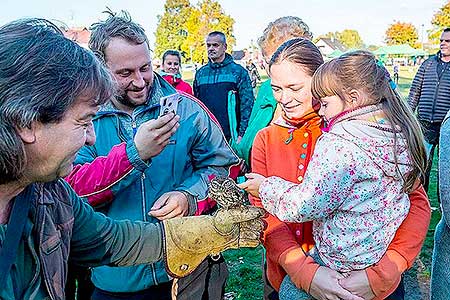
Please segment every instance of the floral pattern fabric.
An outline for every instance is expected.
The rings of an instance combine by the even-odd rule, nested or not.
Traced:
[[[302,222],[314,220],[313,233],[319,255],[327,267],[343,272],[365,268],[379,261],[387,249],[397,230],[409,211],[409,199],[403,191],[403,176],[411,170],[409,155],[401,135],[397,133],[398,143],[394,143],[394,133],[384,124],[369,122],[357,119],[352,119],[335,124],[328,133],[324,133],[319,139],[303,180],[299,185],[277,177],[268,177],[260,187],[260,197],[264,206],[268,212],[277,216],[280,220],[288,222]],[[394,164],[396,155],[398,164]]]

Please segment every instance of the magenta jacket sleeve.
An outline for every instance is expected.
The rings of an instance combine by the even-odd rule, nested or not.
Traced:
[[[72,172],[64,179],[69,183],[79,196],[87,199],[90,205],[97,206],[110,202],[113,198],[113,194],[111,190],[112,186],[130,173],[134,168],[129,159],[126,152],[126,143],[122,143],[113,147],[107,156],[101,156],[96,158],[90,163],[75,165]]]

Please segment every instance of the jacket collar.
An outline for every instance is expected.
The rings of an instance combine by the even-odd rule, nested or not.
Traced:
[[[304,115],[299,118],[292,120],[288,119],[283,116],[280,116],[276,121],[275,119],[274,124],[279,126],[284,127],[291,129],[297,129],[309,124],[320,124],[322,121],[320,117],[315,110],[311,109],[312,110],[307,111]]]
[[[219,63],[216,63],[212,62],[209,58],[209,62],[208,63],[211,68],[215,69],[220,68],[233,62],[233,59],[231,55],[227,53],[225,53],[225,57],[223,61]]]

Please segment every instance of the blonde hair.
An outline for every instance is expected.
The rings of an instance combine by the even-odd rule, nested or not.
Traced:
[[[286,16],[279,18],[274,21],[269,23],[265,29],[262,36],[258,38],[257,42],[262,52],[263,56],[267,57],[272,55],[272,54],[281,44],[290,39],[300,37],[305,38],[311,40],[313,36],[309,29],[308,25],[304,22],[301,18],[292,16]]]
[[[405,182],[404,187],[405,191],[411,191],[417,178],[423,179],[425,172],[427,161],[427,157],[425,149],[423,136],[421,128],[416,118],[406,102],[402,100],[400,96],[391,86],[389,82],[389,74],[384,67],[377,60],[373,54],[367,51],[353,51],[345,54],[326,63],[319,67],[313,76],[312,83],[312,94],[315,99],[319,99],[329,96],[338,96],[344,100],[348,99],[348,93],[353,89],[362,91],[368,95],[368,101],[367,105],[380,104],[384,113],[392,128],[394,133],[398,131],[394,129],[399,127],[407,142],[407,146],[412,162],[413,170],[404,177]],[[397,145],[397,135],[395,133],[394,141]],[[397,165],[397,157],[395,157],[395,162]]]

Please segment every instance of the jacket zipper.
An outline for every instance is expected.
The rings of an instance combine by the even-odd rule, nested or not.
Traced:
[[[147,209],[146,208],[145,194],[144,185],[145,187],[144,181],[145,177],[145,173],[142,173],[141,178],[141,191],[142,209],[142,219],[143,221],[147,221],[146,213]],[[133,139],[137,131],[137,125],[136,121],[134,117],[132,117],[131,126],[132,126],[133,134]]]
[[[142,211],[143,221],[147,221],[147,216],[146,211],[147,213],[145,197],[145,192],[144,188],[145,186],[144,181],[146,177],[144,172],[141,176],[141,191],[142,207]]]
[[[145,197],[145,185],[144,181],[146,177],[145,173],[142,173],[141,178],[141,190],[142,210],[142,220],[146,222],[148,221],[147,218],[147,211]],[[152,277],[153,281],[154,281],[154,285],[157,285],[158,283],[156,276],[156,272],[155,267],[153,264],[149,264]],[[131,126],[132,126],[133,134],[133,139],[136,134],[137,130],[137,125],[136,121],[134,117],[132,117]]]

